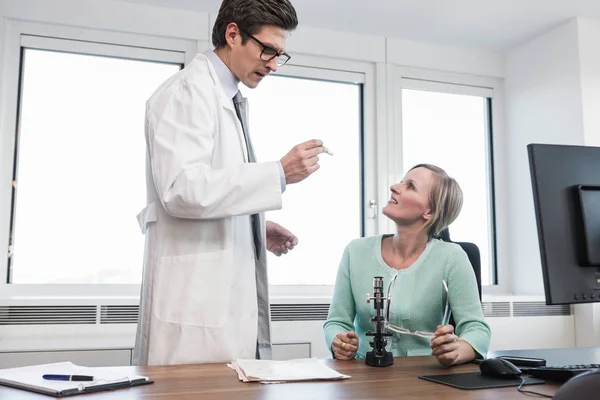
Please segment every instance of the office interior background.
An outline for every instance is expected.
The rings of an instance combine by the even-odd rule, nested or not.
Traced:
[[[600,3],[589,0],[552,0],[424,1],[296,0],[300,24],[287,41],[292,60],[254,90],[242,90],[250,100],[250,129],[259,160],[279,160],[294,144],[319,137],[336,155],[321,157],[321,169],[309,180],[287,188],[282,210],[267,215],[299,236],[299,246],[286,256],[269,260],[274,358],[329,357],[322,331],[343,246],[356,237],[393,232],[393,225],[380,211],[389,197],[389,189],[414,163],[435,163],[459,180],[466,197],[461,217],[449,228],[452,240],[477,243],[482,255],[483,310],[492,330],[491,350],[598,346],[600,342],[600,308],[593,304],[546,307],[526,145],[532,142],[600,146],[600,53]],[[0,0],[0,248],[0,368],[67,360],[84,365],[129,365],[134,342],[144,238],[134,217],[145,205],[144,103],[161,82],[187,64],[197,52],[207,49],[220,0]]]

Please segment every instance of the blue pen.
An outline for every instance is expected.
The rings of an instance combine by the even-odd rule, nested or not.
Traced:
[[[92,376],[78,375],[66,375],[46,374],[48,375],[43,375],[43,379],[48,380],[73,381],[94,381],[94,377]]]

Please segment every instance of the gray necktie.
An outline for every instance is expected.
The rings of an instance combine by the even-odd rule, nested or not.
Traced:
[[[249,135],[247,119],[247,100],[242,95],[239,90],[234,97],[233,100],[237,116],[241,123],[248,155],[248,162],[256,162],[255,156],[250,139]],[[252,228],[255,248],[255,252],[257,259],[260,258],[262,247],[260,229],[260,222],[258,214],[252,214],[251,217]]]

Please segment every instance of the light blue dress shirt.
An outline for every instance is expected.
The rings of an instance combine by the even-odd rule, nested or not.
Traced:
[[[213,50],[208,50],[203,53],[211,63],[228,98],[230,98],[233,106],[233,98],[237,93],[239,89],[238,86],[238,81],[233,74],[220,58],[215,54]],[[280,170],[281,192],[285,192],[286,186],[285,174],[281,162],[277,161]]]

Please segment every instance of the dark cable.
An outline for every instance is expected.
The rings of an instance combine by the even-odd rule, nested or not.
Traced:
[[[523,386],[525,382],[525,379],[521,377],[521,383],[518,387],[517,390],[521,393],[529,395],[529,394],[547,398],[553,398],[553,396],[548,395],[541,393],[525,390],[522,389]]]

